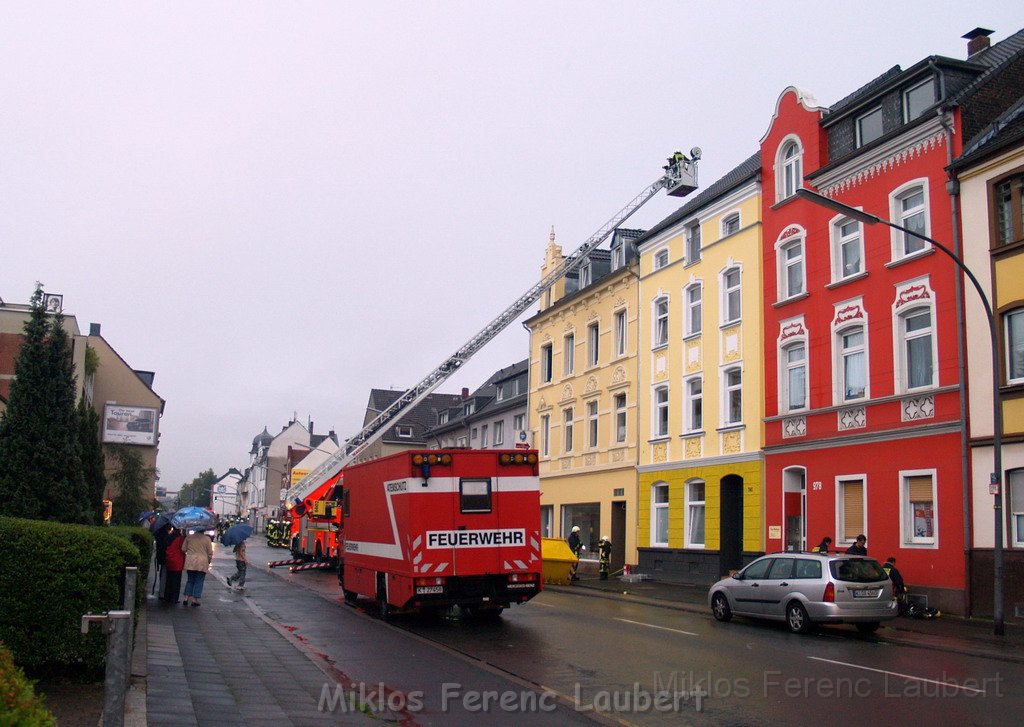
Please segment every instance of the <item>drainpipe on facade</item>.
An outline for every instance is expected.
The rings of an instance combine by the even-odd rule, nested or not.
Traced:
[[[971,577],[972,501],[972,474],[970,466],[968,427],[969,416],[965,350],[966,322],[963,295],[963,275],[955,288],[957,321],[964,324],[959,326],[957,338],[960,416],[962,424],[960,431],[962,459],[962,512],[963,516],[965,585],[963,599],[965,616],[969,618],[972,614]],[[946,190],[951,200],[951,219],[953,250],[959,258],[963,260],[960,230],[960,203],[959,182],[954,171],[949,169]],[[949,111],[941,107],[939,113],[946,140],[947,168],[953,162],[953,129]],[[939,71],[940,83],[944,89],[941,71]]]

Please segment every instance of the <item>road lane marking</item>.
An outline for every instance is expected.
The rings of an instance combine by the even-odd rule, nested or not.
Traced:
[[[697,633],[676,629],[640,622],[630,620],[621,618],[614,618],[614,620],[626,623],[662,630],[683,634],[685,635],[698,636]]]
[[[977,693],[982,695],[986,694],[985,690],[961,685],[951,682],[944,682],[880,669],[812,656],[806,657],[810,659],[847,667],[860,669],[898,677],[905,679],[939,685],[965,691]]]

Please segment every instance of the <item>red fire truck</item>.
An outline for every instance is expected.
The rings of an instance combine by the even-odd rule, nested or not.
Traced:
[[[289,513],[291,517],[291,539],[290,548],[294,560],[278,561],[277,565],[291,565],[293,570],[320,569],[337,567],[339,551],[338,532],[341,525],[338,504],[342,489],[342,472],[330,478],[302,501],[292,504]]]
[[[384,619],[399,611],[432,611],[456,605],[482,616],[497,615],[510,605],[526,602],[541,591],[540,498],[536,451],[514,450],[451,450],[407,451],[346,467],[339,503],[342,524],[340,542],[343,553],[339,574],[345,599],[353,604],[360,595],[375,600]]]

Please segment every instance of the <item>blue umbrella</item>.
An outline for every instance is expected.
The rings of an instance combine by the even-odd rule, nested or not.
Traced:
[[[215,519],[213,514],[208,510],[201,507],[191,506],[180,509],[171,519],[171,522],[174,527],[183,530],[187,529],[204,531],[213,529],[215,526]]]
[[[140,514],[137,521],[141,523],[147,520],[152,516],[156,514],[156,511],[147,511]]]
[[[253,529],[249,524],[243,523],[239,523],[228,528],[221,537],[221,543],[227,546],[233,546],[242,542],[252,535]]]

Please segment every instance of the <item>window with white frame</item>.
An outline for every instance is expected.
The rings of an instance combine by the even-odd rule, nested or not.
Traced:
[[[741,276],[739,267],[732,267],[723,272],[721,277],[722,297],[722,324],[727,324],[739,321],[741,314]]]
[[[883,126],[882,111],[881,107],[877,107],[860,116],[856,120],[856,146],[860,147],[869,143],[879,138],[883,135]]]
[[[626,310],[620,310],[615,312],[614,316],[615,336],[615,352],[616,356],[620,356],[625,355],[627,348],[627,323]]]
[[[627,403],[625,394],[616,394],[614,398],[616,437],[616,443],[622,443],[626,441],[627,429]]]
[[[901,499],[903,518],[904,542],[910,544],[935,544],[936,538],[937,515],[935,493],[935,481],[933,472],[925,474],[902,474]]]
[[[992,188],[992,195],[989,203],[995,209],[995,244],[1004,245],[1024,239],[1024,176],[1019,170],[1015,170],[1008,178],[1001,179]]]
[[[845,328],[836,332],[836,344],[839,361],[838,369],[840,402],[858,400],[864,398],[866,394],[867,376],[867,359],[865,341],[865,327],[860,325]]]
[[[587,435],[589,448],[596,448],[598,445],[598,400],[587,401]]]
[[[525,426],[526,414],[517,414],[513,416],[513,429],[517,432],[525,430]]]
[[[723,370],[723,407],[722,411],[723,417],[723,425],[728,426],[742,423],[742,370],[738,367],[732,367]]]
[[[481,428],[481,439],[480,448],[488,448],[488,425],[484,424]]]
[[[798,189],[802,187],[802,150],[797,140],[789,140],[780,147],[779,159],[777,163],[780,170],[777,185],[777,201],[787,199],[795,194]]]
[[[655,348],[662,346],[667,345],[668,341],[669,311],[669,302],[667,297],[659,297],[654,302],[654,324],[652,340],[652,347]]]
[[[597,365],[599,361],[599,323],[595,322],[587,325],[588,362],[588,366],[592,367]]]
[[[1024,307],[1009,312],[1004,315],[1005,327],[1006,369],[1007,383],[1018,384],[1024,381]]]
[[[780,293],[780,301],[803,294],[805,290],[804,259],[804,239],[800,237],[789,241],[779,247],[778,254]]]
[[[866,534],[865,510],[866,496],[864,478],[850,478],[837,480],[837,500],[838,514],[837,543],[852,543],[861,534]]]
[[[651,495],[651,547],[666,547],[668,543],[669,513],[669,486],[665,483],[657,483],[652,486]]]
[[[668,249],[660,249],[654,255],[654,269],[657,270],[666,267],[668,264]]]
[[[666,384],[655,387],[653,394],[653,409],[654,413],[653,430],[654,437],[666,437],[669,433],[669,388]]]
[[[456,442],[456,446],[462,448],[468,447],[468,439],[464,436],[457,438]]]
[[[684,407],[684,427],[687,432],[700,432],[703,428],[703,379],[701,375],[686,379],[684,393],[685,398]]]
[[[919,117],[936,102],[934,81],[929,77],[928,79],[907,89],[903,93],[903,101],[904,121],[908,122]]]
[[[686,509],[687,513],[686,536],[687,547],[696,548],[703,548],[705,544],[705,482],[701,480],[692,480],[686,483]]]
[[[1007,472],[1007,490],[1009,497],[1008,507],[1011,517],[1011,543],[1016,547],[1024,547],[1024,469],[1018,469]]]
[[[684,301],[685,309],[684,332],[686,336],[695,336],[702,332],[702,283],[694,283],[685,288]]]
[[[833,223],[832,230],[832,237],[833,281],[839,281],[860,274],[863,270],[863,241],[861,231],[861,223],[855,220],[844,218]]]
[[[925,184],[915,184],[909,187],[899,190],[893,194],[890,204],[891,212],[896,223],[919,235],[929,236],[929,218]],[[895,255],[897,259],[916,254],[924,250],[927,245],[925,240],[903,231],[893,229],[895,241]]]
[[[478,436],[478,429],[474,427],[474,428],[471,429],[470,434],[470,439],[472,440],[476,440]]]
[[[541,431],[541,455],[547,457],[550,453],[550,416],[545,414],[540,417]]]
[[[476,407],[476,403],[473,399],[464,405],[464,416],[468,416],[475,413]]]
[[[406,425],[398,425],[396,428],[396,433],[398,437],[405,438],[411,438],[413,435],[413,427]]]
[[[903,391],[911,391],[935,386],[935,355],[932,315],[932,310],[928,307],[919,307],[900,314],[897,322],[900,341],[899,356],[900,375]]]
[[[796,341],[783,346],[781,354],[783,368],[782,389],[782,404],[784,412],[800,411],[807,408],[808,394],[808,387],[806,345],[803,341]]]
[[[696,221],[686,226],[685,237],[685,260],[686,264],[690,264],[698,262],[701,258],[701,232],[700,223]]]
[[[505,398],[505,384],[501,384],[496,387],[495,394],[496,401],[503,401]]]
[[[740,212],[734,212],[727,215],[722,219],[721,226],[721,236],[724,237],[734,234],[740,230]]]
[[[579,269],[579,288],[581,289],[591,284],[592,280],[592,264],[588,261]]]
[[[504,423],[501,419],[493,423],[493,445],[498,446],[504,444]]]
[[[571,375],[574,370],[574,363],[575,341],[574,332],[564,336],[563,349],[564,375]]]
[[[438,424],[446,424],[449,420],[449,412],[447,411],[438,412],[437,420],[438,418]]]
[[[574,423],[573,418],[574,414],[572,406],[563,410],[563,422],[564,442],[563,451],[568,453],[572,451],[573,447],[573,443]]]
[[[619,244],[611,248],[612,256],[611,267],[613,271],[621,268],[625,266],[625,244]]]
[[[553,357],[552,344],[544,344],[541,348],[541,379],[542,383],[547,383],[552,381],[553,373]]]

